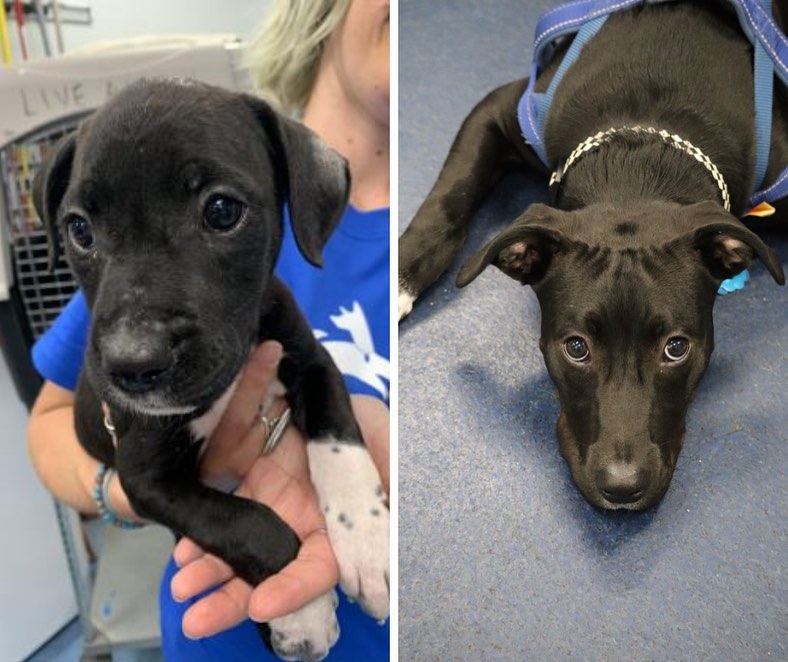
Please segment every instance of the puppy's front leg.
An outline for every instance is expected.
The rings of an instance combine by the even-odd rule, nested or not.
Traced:
[[[369,614],[379,619],[386,618],[389,610],[389,513],[387,501],[377,470],[365,446],[354,441],[327,435],[308,442],[307,449],[310,471],[326,520],[330,539],[338,561],[340,572],[340,584],[347,595],[357,600]]]
[[[118,433],[115,463],[121,483],[134,510],[142,516],[162,524],[198,543],[202,548],[225,560],[241,577],[254,586],[281,569],[296,557],[300,544],[296,534],[273,510],[262,504],[218,491],[204,485],[198,480],[196,447],[186,426],[178,419],[127,417],[119,414],[114,422]]]
[[[517,120],[517,105],[528,83],[526,78],[503,86],[493,91],[475,107],[464,121],[455,139],[434,187],[399,240],[399,319],[409,313],[416,298],[445,271],[466,240],[473,214],[487,195],[506,172],[525,166],[545,171],[533,150],[524,143]]]
[[[325,349],[317,342],[286,289],[279,285],[271,312],[261,323],[267,338],[278,339],[286,352],[280,364],[279,377],[285,387],[295,423],[307,436],[307,451],[311,476],[326,520],[328,532],[340,568],[340,584],[348,596],[357,600],[368,613],[379,619],[387,617],[389,607],[389,510],[378,472],[364,443],[351,409],[349,397],[341,375]]]
[[[113,416],[118,438],[117,450],[104,428],[100,403],[86,380],[81,380],[77,396],[77,425],[79,437],[93,455],[116,466],[123,486],[135,510],[141,515],[165,525],[193,539],[206,549],[227,561],[237,573],[253,586],[278,571],[294,558],[300,545],[294,533],[271,509],[253,501],[234,497],[205,487],[197,480],[200,444],[194,441],[194,420],[188,426],[174,418],[126,421],[120,411]],[[332,590],[292,614],[257,626],[264,641],[281,659],[319,660],[324,658],[340,634],[335,615],[335,597]],[[202,426],[208,435],[212,429],[203,422]]]

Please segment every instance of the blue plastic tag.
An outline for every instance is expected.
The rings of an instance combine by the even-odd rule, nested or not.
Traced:
[[[718,294],[724,295],[744,288],[745,284],[749,278],[749,274],[748,270],[744,270],[739,274],[732,278],[724,280],[721,284],[718,290]]]

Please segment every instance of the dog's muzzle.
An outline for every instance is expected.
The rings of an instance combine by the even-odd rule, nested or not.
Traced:
[[[595,472],[595,480],[598,491],[608,502],[622,505],[634,503],[640,500],[650,486],[650,477],[648,471],[628,463],[617,462],[608,464]]]
[[[161,387],[167,382],[174,364],[176,352],[180,341],[163,322],[147,322],[133,325],[126,323],[117,324],[111,331],[102,334],[98,343],[102,370],[113,386],[130,395],[142,394]]]

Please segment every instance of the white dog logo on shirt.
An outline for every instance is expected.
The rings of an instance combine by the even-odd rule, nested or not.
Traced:
[[[365,314],[359,303],[354,301],[352,311],[340,306],[340,314],[329,316],[335,327],[350,334],[351,341],[327,339],[330,333],[315,329],[315,336],[323,345],[329,353],[339,369],[343,374],[355,377],[378,391],[384,399],[388,399],[388,388],[384,380],[390,380],[390,362],[375,352],[374,343]]]

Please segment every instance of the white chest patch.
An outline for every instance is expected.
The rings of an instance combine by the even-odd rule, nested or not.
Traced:
[[[306,446],[310,471],[326,521],[329,535],[338,563],[340,572],[340,584],[348,596],[358,601],[369,614],[379,619],[387,618],[389,608],[389,513],[378,473],[366,447],[329,438],[309,442]]]
[[[188,406],[184,407],[150,407],[140,406],[135,404],[133,407],[128,407],[131,409],[139,412],[147,416],[156,417],[165,417],[187,415],[194,411],[195,407]]]
[[[206,413],[189,423],[189,429],[194,441],[199,441],[208,439],[216,428],[230,401],[239,381],[239,375],[234,380],[230,386],[216,401]]]

